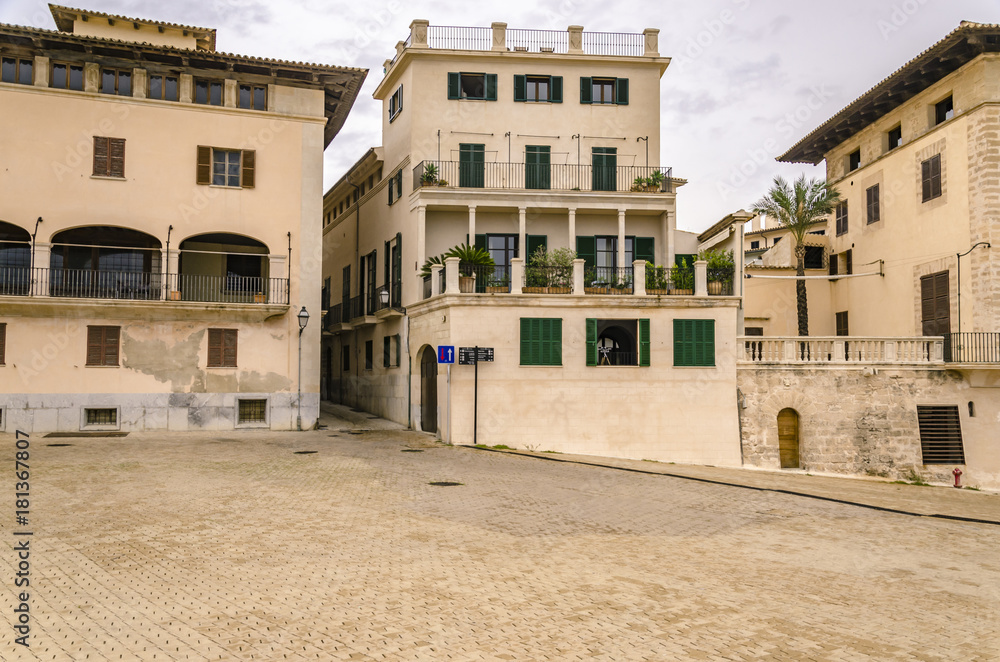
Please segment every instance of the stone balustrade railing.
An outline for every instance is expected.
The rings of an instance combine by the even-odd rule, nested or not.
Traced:
[[[778,337],[742,336],[738,339],[742,346],[742,355],[738,362],[745,364],[839,364],[843,365],[880,364],[944,364],[944,340],[939,337],[860,337],[844,336],[822,337]]]

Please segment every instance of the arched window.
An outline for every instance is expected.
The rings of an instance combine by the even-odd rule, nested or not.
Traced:
[[[0,221],[0,295],[28,295],[30,286],[31,248],[31,235],[25,230],[17,226]]]
[[[50,260],[49,288],[51,296],[123,299],[159,299],[161,295],[161,277],[160,241],[151,235],[131,229],[106,226],[89,226],[62,231],[53,236]]]
[[[231,233],[207,233],[186,239],[180,243],[179,274],[171,278],[171,297],[191,301],[229,302],[236,303],[265,303],[274,294],[269,286],[268,261],[268,246],[254,239]]]

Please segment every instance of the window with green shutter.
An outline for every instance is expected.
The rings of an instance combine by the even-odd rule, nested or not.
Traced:
[[[520,318],[520,365],[561,366],[562,362],[561,343],[562,339],[562,318]]]
[[[628,105],[629,101],[629,78],[580,77],[581,96],[579,101],[583,104],[595,104]]]
[[[638,319],[639,350],[639,365],[645,367],[650,367],[650,319]]]
[[[448,76],[448,99],[486,100],[497,101],[497,74],[484,73],[450,72]]]
[[[592,318],[586,320],[585,334],[586,346],[586,365],[604,367],[627,366],[650,367],[650,322],[649,318],[637,319],[600,319]]]
[[[616,177],[617,173],[617,149],[612,147],[592,147],[592,191],[617,191]]]
[[[652,237],[634,237],[634,260],[644,260],[652,264],[655,263],[655,239]]]
[[[459,186],[480,188],[484,187],[485,173],[485,144],[468,144],[462,143],[459,147]]]
[[[562,96],[563,81],[561,76],[533,75],[514,75],[514,102],[541,102],[562,103]]]
[[[675,319],[673,326],[674,366],[680,367],[699,366],[710,367],[715,365],[715,320],[710,319],[706,320]]]
[[[525,150],[525,189],[551,189],[551,183],[550,146],[526,145]]]

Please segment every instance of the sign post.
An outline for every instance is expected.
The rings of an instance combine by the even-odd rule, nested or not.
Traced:
[[[462,365],[474,365],[474,432],[473,445],[477,445],[478,417],[478,364],[480,361],[491,362],[494,360],[494,348],[483,348],[477,346],[473,347],[459,347],[458,362]]]
[[[447,431],[447,443],[451,443],[451,422],[450,415],[451,393],[451,366],[454,362],[455,358],[455,350],[454,346],[438,346],[438,363],[446,365],[447,369],[447,402],[446,409]]]

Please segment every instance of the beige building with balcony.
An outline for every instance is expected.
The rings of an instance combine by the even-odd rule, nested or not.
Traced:
[[[637,34],[590,33],[575,25],[564,31],[514,30],[499,22],[488,28],[448,28],[414,20],[409,37],[400,44],[373,96],[382,104],[382,145],[369,150],[326,194],[324,202],[324,281],[328,307],[323,344],[324,394],[331,399],[434,433],[447,441],[664,460],[732,465],[740,463],[734,391],[739,298],[732,295],[732,275],[717,295],[709,295],[705,263],[672,270],[678,256],[692,257],[700,247],[697,236],[677,229],[675,199],[682,181],[660,163],[659,81],[670,61],[659,54],[656,29]],[[470,268],[455,257],[420,274],[426,261],[466,242],[490,252],[496,266]],[[472,365],[446,364],[462,347],[492,348],[493,360]],[[529,258],[540,250],[570,249],[577,259],[560,267],[540,265]]]
[[[57,30],[0,25],[0,102],[8,128],[0,137],[0,400],[0,430],[61,431],[263,427],[285,429],[313,426],[319,409],[320,261],[323,151],[340,129],[367,72],[361,70],[217,53],[216,30],[51,6]],[[314,318],[302,333],[301,380],[298,373],[300,331],[297,316],[304,307]]]

